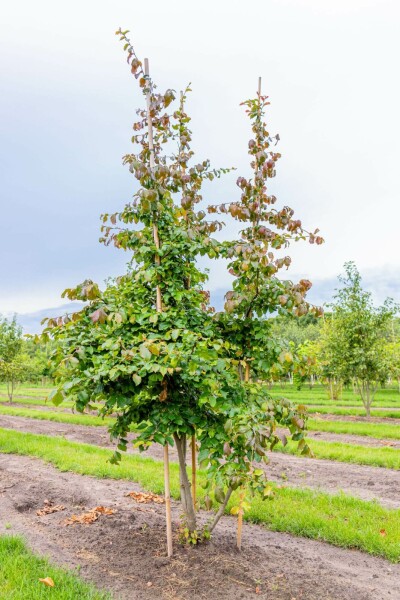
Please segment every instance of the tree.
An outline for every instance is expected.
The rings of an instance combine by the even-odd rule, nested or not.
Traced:
[[[0,379],[6,383],[9,401],[12,402],[14,392],[16,386],[25,376],[25,360],[21,357],[21,353],[23,342],[22,333],[22,329],[17,322],[16,315],[10,320],[6,318],[0,318]]]
[[[218,220],[207,221],[205,210],[199,210],[203,183],[221,176],[227,169],[213,169],[208,160],[195,161],[191,143],[190,119],[185,108],[189,87],[181,94],[177,107],[173,108],[175,95],[171,89],[159,95],[145,65],[144,69],[126,33],[119,30],[131,69],[146,99],[146,109],[138,109],[133,138],[137,151],[123,157],[138,185],[132,200],[119,213],[103,216],[103,242],[131,252],[131,260],[126,274],[108,283],[104,290],[90,280],[63,292],[69,298],[87,302],[80,312],[47,321],[42,339],[54,338],[58,341],[53,358],[58,388],[52,394],[53,403],[59,404],[67,395],[75,399],[77,409],[82,411],[99,402],[101,416],[116,414],[115,422],[110,429],[112,438],[118,440],[118,448],[111,460],[118,462],[127,446],[127,433],[133,429],[138,434],[134,444],[143,451],[155,442],[164,445],[166,498],[168,494],[168,445],[175,445],[178,452],[184,536],[193,543],[208,537],[220,519],[234,490],[240,489],[240,503],[236,508],[240,519],[243,511],[243,490],[271,495],[264,470],[255,468],[254,462],[267,461],[267,451],[281,441],[277,426],[287,426],[304,454],[309,450],[305,440],[306,415],[285,399],[271,400],[257,380],[277,354],[273,339],[266,354],[265,345],[269,339],[269,325],[262,316],[278,307],[282,313],[308,311],[304,296],[311,283],[303,281],[296,285],[278,280],[274,275],[289,259],[272,260],[270,247],[285,247],[290,240],[308,236],[311,241],[322,241],[314,234],[306,234],[287,207],[278,212],[266,208],[272,201],[265,191],[265,178],[272,175],[272,165],[266,161],[270,139],[261,120],[266,100],[260,96],[247,103],[260,131],[260,155],[256,157],[257,171],[267,165],[240,204],[230,204],[229,212],[239,217],[251,218],[248,240],[243,242],[219,242],[211,235],[222,227]],[[209,303],[209,294],[204,288],[208,276],[197,267],[198,256],[231,258],[230,268],[238,279],[227,301],[227,312],[216,315]],[[210,507],[213,497],[219,506],[218,511],[202,531],[197,530],[196,508],[186,465],[187,443],[195,435],[199,446],[198,460],[207,474],[206,506]],[[262,219],[268,219],[281,233],[267,235],[267,228],[260,232]],[[256,288],[245,272],[256,270]],[[250,201],[253,194],[261,197],[255,211]],[[209,208],[210,213],[226,212],[226,206]],[[250,361],[254,380],[250,380]]]
[[[272,319],[272,332],[275,337],[280,339],[286,344],[293,342],[296,348],[297,347],[307,342],[317,341],[320,336],[321,324],[321,320],[310,313],[304,316],[296,318],[290,317],[276,317]]]
[[[298,346],[294,349],[293,364],[293,381],[299,391],[303,384],[308,380],[310,383],[310,387],[312,387],[316,378],[321,374],[321,364],[319,360],[319,345],[317,341],[306,341]]]
[[[337,293],[331,306],[332,310],[332,317],[326,321],[322,337],[322,349],[325,363],[332,377],[341,382],[354,380],[365,408],[367,417],[370,412],[376,390],[379,383],[386,380],[389,374],[388,365],[385,355],[385,347],[389,325],[397,311],[397,307],[390,298],[379,308],[374,307],[370,293],[362,289],[360,273],[353,262],[347,262],[345,266],[345,275],[338,277],[343,286]]]

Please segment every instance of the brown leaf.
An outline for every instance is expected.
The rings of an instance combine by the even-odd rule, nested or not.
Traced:
[[[100,308],[95,311],[89,315],[93,323],[97,323],[98,322],[102,324],[106,321],[107,316],[104,310]]]
[[[73,514],[70,518],[65,521],[64,524],[66,526],[73,524],[91,524],[98,520],[99,516],[102,514],[107,515],[111,515],[117,512],[116,510],[108,508],[102,506],[98,506],[85,513],[78,515]]]
[[[56,585],[51,577],[47,577],[45,578],[39,578],[39,582],[40,582],[49,587],[53,587]]]
[[[132,491],[132,492],[127,493],[126,496],[131,498],[134,500],[138,503],[152,503],[150,502],[158,503],[160,504],[165,502],[165,499],[162,497],[152,493],[145,493]]]
[[[65,506],[61,505],[54,505],[49,501],[45,500],[44,502],[44,506],[43,508],[36,511],[37,516],[42,516],[65,510]]]

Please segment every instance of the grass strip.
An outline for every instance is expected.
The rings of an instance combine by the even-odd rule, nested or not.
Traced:
[[[366,417],[365,409],[361,408],[349,408],[337,407],[336,405],[324,406],[317,405],[313,406],[309,406],[309,414],[328,414],[348,416],[357,416]],[[377,409],[371,408],[371,416],[376,417],[389,418],[393,418],[400,419],[400,410],[386,409]]]
[[[330,421],[319,419],[309,419],[307,423],[307,429],[311,431],[317,431],[341,434],[357,435],[370,437],[378,439],[393,439],[400,440],[400,429],[399,425],[394,425],[377,423],[348,421]]]
[[[82,581],[74,574],[51,564],[47,559],[36,556],[27,548],[23,540],[19,537],[6,535],[0,537],[0,597],[9,600],[38,600],[45,599],[50,597],[55,600],[111,600],[111,595],[97,591],[93,586]],[[38,580],[50,577],[54,582],[54,587],[48,587]]]
[[[0,414],[14,416],[24,417],[42,420],[88,426],[106,426],[111,425],[115,420],[107,417],[103,419],[95,415],[80,414],[48,411],[43,411],[36,409],[23,408],[11,406],[0,406]]]
[[[312,448],[316,458],[370,466],[394,469],[400,469],[400,450],[388,447],[377,448],[339,442],[333,442],[309,439],[309,444]],[[0,414],[23,417],[87,426],[106,426],[114,422],[112,418],[101,419],[95,415],[86,415],[67,413],[60,413],[4,406],[0,406]],[[317,421],[309,420],[309,430],[333,431],[339,433],[356,433],[357,425],[366,428],[372,425],[376,426],[373,431],[377,430],[379,424],[343,422],[343,431],[339,431],[340,422]],[[286,447],[279,445],[276,450],[284,453],[297,454],[297,445],[289,443]],[[385,431],[391,430],[393,436],[400,438],[400,428],[396,426],[390,426],[382,425]],[[323,429],[325,424],[331,424],[332,428]]]
[[[29,405],[40,406],[51,406],[54,410],[58,409],[53,405],[51,401],[47,401],[46,398],[32,397],[23,396],[15,395],[12,403],[9,402],[8,397],[0,396],[0,405],[4,404],[12,406],[13,403],[20,403]],[[74,406],[74,402],[70,401],[64,401],[60,409],[61,410],[64,408],[69,408]]]
[[[267,525],[271,530],[287,532],[300,536],[327,541],[335,545],[348,548],[357,548],[372,554],[382,556],[393,562],[400,562],[400,510],[385,509],[376,502],[367,502],[342,494],[332,495],[308,489],[299,489],[282,486],[274,486],[275,494],[272,498],[264,501],[256,497],[252,500],[251,509],[244,515],[247,520]],[[109,464],[110,451],[93,446],[41,435],[27,434],[4,429],[0,429],[0,452],[33,456],[50,463],[62,471],[71,471],[81,474],[105,478],[122,479],[138,482],[144,489],[159,494],[163,494],[163,470],[162,463],[143,456],[126,455],[118,466]],[[179,481],[178,464],[171,463],[171,492],[174,499],[179,499]],[[205,479],[204,473],[199,470],[199,500],[204,497],[203,483]],[[233,497],[228,509],[237,502],[237,497]]]
[[[392,469],[400,470],[400,450],[388,447],[378,448],[371,447],[338,442],[334,442],[322,441],[308,438],[308,443],[314,454],[316,459],[325,459],[340,462]],[[276,448],[277,451],[289,454],[298,454],[297,445],[290,441],[284,448],[280,443]]]

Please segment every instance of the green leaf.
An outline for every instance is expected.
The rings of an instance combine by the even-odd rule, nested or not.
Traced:
[[[48,399],[49,398],[55,406],[58,406],[63,402],[64,398],[64,394],[59,390],[53,390],[49,395]]]
[[[152,355],[148,348],[145,344],[141,344],[139,352],[140,352],[140,356],[145,360],[150,359]]]
[[[135,374],[132,375],[132,378],[134,382],[137,386],[141,384],[142,379],[139,375],[135,373]]]
[[[220,504],[224,502],[225,496],[223,489],[221,487],[217,486],[214,491],[214,496],[215,498]]]

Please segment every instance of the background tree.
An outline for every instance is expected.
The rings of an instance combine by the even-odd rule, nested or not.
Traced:
[[[18,383],[26,379],[29,374],[28,364],[29,360],[27,356],[22,354],[23,344],[22,329],[17,322],[16,315],[12,319],[0,318],[0,380],[6,382],[9,401],[12,402],[15,389]]]
[[[312,342],[319,339],[321,332],[322,319],[318,318],[312,312],[299,317],[278,316],[271,319],[271,332],[274,337],[280,339],[283,343],[288,344],[292,341],[296,347],[307,342]]]
[[[349,261],[345,266],[345,275],[338,277],[343,286],[337,293],[331,306],[332,310],[332,315],[330,319],[326,320],[322,338],[322,346],[323,360],[330,372],[338,381],[345,382],[354,380],[365,408],[367,417],[370,412],[375,393],[379,383],[386,380],[389,373],[388,362],[385,356],[385,347],[390,325],[397,308],[391,299],[387,299],[382,307],[374,307],[370,293],[362,289],[361,282],[361,277],[354,263]]]

